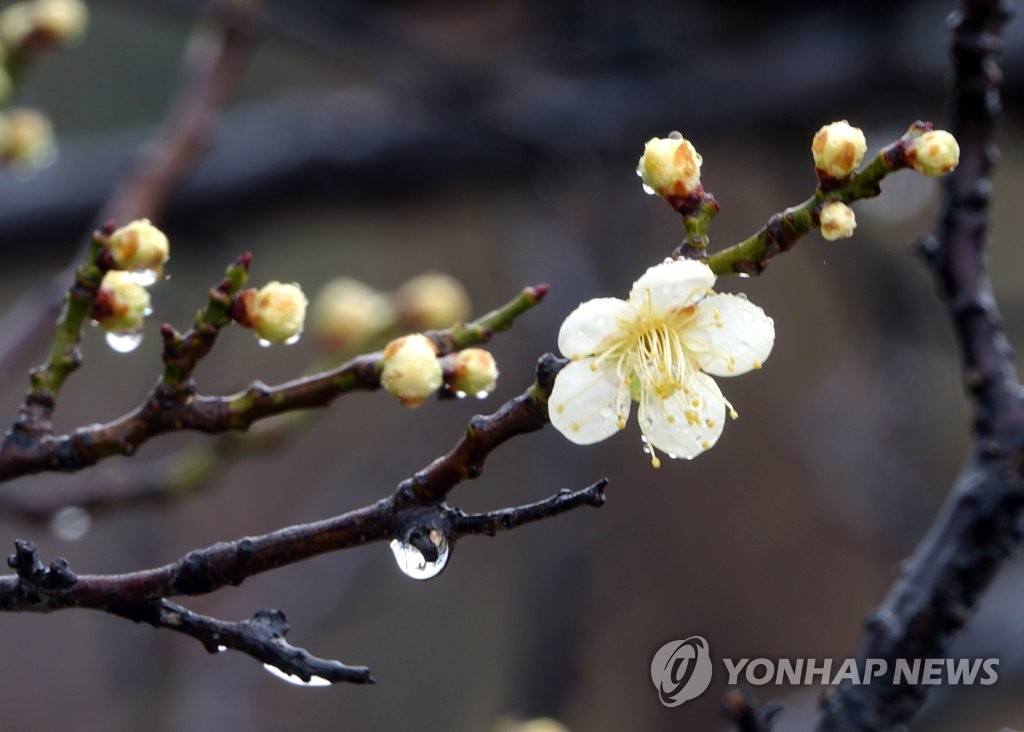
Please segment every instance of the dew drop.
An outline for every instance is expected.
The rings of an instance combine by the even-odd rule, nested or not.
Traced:
[[[673,453],[667,453],[668,457],[671,459],[678,459],[678,455],[677,455]]]
[[[141,343],[143,339],[143,335],[142,331],[137,331],[116,333],[108,331],[105,336],[108,346],[113,350],[120,353],[127,353],[135,350]]]
[[[400,570],[409,577],[420,580],[430,579],[438,575],[445,567],[450,555],[449,546],[446,538],[440,531],[432,530],[429,535],[430,540],[438,548],[438,559],[434,562],[428,562],[418,549],[397,539],[391,541],[390,546]]]
[[[263,664],[264,668],[274,676],[286,682],[297,686],[308,687],[319,687],[330,686],[331,682],[323,677],[315,676],[311,676],[309,681],[305,681],[297,675],[289,674],[270,664]]]
[[[219,645],[215,648],[217,653],[222,653],[226,651],[227,647],[223,645]],[[275,670],[277,670],[275,666]]]
[[[466,392],[461,390],[457,390],[456,392],[455,390],[455,397],[458,399],[462,399],[466,398],[467,394]]]
[[[51,532],[57,539],[69,542],[76,541],[84,537],[91,530],[92,519],[89,512],[79,506],[65,506],[52,515],[49,526]]]
[[[486,390],[482,390],[475,393],[474,397],[481,400],[485,399],[492,393]]]
[[[752,276],[748,273],[744,272],[739,272],[737,277],[744,279],[748,279]]]
[[[258,338],[257,341],[259,346],[264,348],[268,348],[272,346],[272,343],[268,340],[262,338]]]
[[[749,300],[749,299],[746,293],[742,292],[738,293],[736,293],[735,296],[741,299],[745,300]],[[746,313],[746,311],[743,312]]]
[[[656,191],[650,186],[645,183],[642,187],[645,193],[649,195],[655,195]]]
[[[301,331],[290,337],[284,341],[284,345],[292,345],[298,342],[301,337],[302,333]]]
[[[132,281],[141,286],[146,287],[150,286],[156,283],[159,277],[157,270],[148,269],[129,272],[129,276]]]

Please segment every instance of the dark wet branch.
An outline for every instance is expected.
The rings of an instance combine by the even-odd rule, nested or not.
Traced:
[[[491,415],[474,417],[465,434],[448,454],[402,483],[390,497],[336,517],[196,550],[166,566],[118,575],[76,575],[62,558],[43,566],[32,543],[19,541],[9,563],[17,574],[0,578],[0,611],[47,612],[76,607],[94,609],[186,633],[216,652],[219,646],[239,650],[307,681],[313,675],[331,681],[369,682],[368,671],[318,659],[282,641],[286,626],[282,615],[264,612],[251,621],[230,623],[199,615],[166,601],[171,596],[208,594],[227,585],[236,586],[249,577],[322,554],[395,538],[420,550],[426,562],[437,560],[437,550],[427,537],[438,531],[451,543],[466,535],[494,535],[498,532],[561,514],[581,506],[601,506],[604,502],[605,479],[577,491],[566,490],[535,503],[471,515],[444,503],[450,491],[462,481],[478,477],[489,453],[512,437],[539,429],[547,422],[546,401],[555,376],[565,362],[549,354],[539,360],[536,384]]]
[[[1020,516],[1024,501],[1024,399],[985,268],[984,250],[991,185],[989,178],[997,153],[994,143],[995,126],[1000,113],[998,56],[1002,46],[1002,32],[1011,12],[1007,0],[966,0],[953,20],[953,54],[954,80],[952,130],[961,145],[961,165],[945,182],[943,207],[936,237],[923,240],[920,250],[934,272],[960,344],[965,385],[973,401],[973,443],[970,455],[946,503],[879,608],[868,617],[858,659],[885,659],[891,672],[865,685],[845,684],[824,701],[819,731],[890,730],[911,720],[923,704],[928,687],[893,683],[894,659],[945,658],[951,642],[971,616],[995,574],[1021,542]]]

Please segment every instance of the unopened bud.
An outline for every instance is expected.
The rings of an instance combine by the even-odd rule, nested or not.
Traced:
[[[0,143],[0,157],[20,167],[32,168],[45,166],[53,159],[55,150],[52,126],[47,117],[36,111],[28,109],[11,110],[6,116],[6,122]]]
[[[443,379],[441,366],[438,360],[436,347],[431,340],[420,334],[411,334],[392,341],[385,347],[381,382],[385,389],[407,406],[412,408],[420,406],[427,398],[441,387]]]
[[[908,156],[914,169],[923,174],[932,177],[936,177],[944,175],[955,169],[959,161],[959,146],[957,141],[951,133],[943,130],[932,130],[914,138]]]
[[[247,289],[238,294],[232,314],[239,323],[252,329],[260,339],[266,343],[294,343],[302,333],[306,314],[307,300],[298,284],[284,284],[273,280],[259,290]]]
[[[118,270],[107,271],[103,279],[92,310],[92,319],[107,331],[114,333],[130,333],[139,331],[143,325],[145,316],[150,312],[150,296],[147,290],[133,279],[129,273]]]
[[[666,138],[652,138],[645,145],[644,153],[638,161],[637,174],[641,177],[645,187],[662,197],[675,196],[685,196],[695,193],[700,185],[700,170],[702,163],[702,157],[688,140],[681,137],[670,137]]]
[[[131,271],[150,271],[159,273],[169,256],[169,242],[167,236],[147,219],[138,219],[114,231],[111,235],[107,245],[116,268]]]
[[[34,7],[34,30],[53,43],[66,44],[74,42],[84,34],[88,20],[88,8],[82,0],[35,0]]]
[[[845,179],[860,165],[867,148],[865,136],[861,129],[851,126],[845,119],[821,127],[813,139],[811,147],[816,169],[836,179]]]
[[[856,227],[856,220],[854,212],[848,205],[839,201],[830,201],[823,206],[820,213],[820,229],[822,237],[830,241],[851,237]]]
[[[451,368],[451,374],[448,383],[454,391],[476,396],[485,396],[495,389],[498,373],[496,362],[492,354],[485,350],[477,348],[467,348],[448,357]]]
[[[312,329],[320,341],[333,348],[357,347],[392,326],[395,320],[395,309],[387,296],[356,280],[347,278],[337,278],[328,282],[319,292],[314,300],[311,316]]]
[[[35,3],[30,1],[24,1],[12,4],[0,11],[0,41],[6,49],[13,51],[19,50],[35,29]]]
[[[425,273],[406,282],[395,294],[395,300],[404,323],[410,327],[423,330],[446,328],[468,317],[471,307],[469,297],[461,283],[449,275],[438,273]]]

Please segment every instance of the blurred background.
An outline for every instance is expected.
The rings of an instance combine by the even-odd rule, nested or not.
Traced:
[[[159,372],[158,322],[185,328],[228,262],[245,250],[253,251],[252,282],[299,281],[309,294],[337,275],[389,292],[423,270],[444,271],[464,283],[478,315],[506,301],[527,284],[551,283],[549,299],[492,342],[502,378],[489,400],[431,402],[411,412],[383,393],[346,395],[298,440],[237,463],[188,500],[98,514],[77,541],[43,521],[0,513],[0,537],[32,539],[46,561],[60,554],[80,573],[121,572],[167,563],[196,547],[330,516],[370,503],[456,443],[474,412],[491,410],[528,387],[537,356],[555,347],[560,322],[582,299],[625,295],[640,272],[667,256],[682,237],[678,219],[664,203],[643,193],[633,170],[646,139],[680,129],[704,156],[703,181],[722,206],[712,229],[712,248],[732,244],[814,190],[810,137],[824,123],[843,118],[865,129],[871,150],[890,142],[917,118],[946,123],[947,2],[774,3],[616,2],[394,2],[296,0],[268,5],[260,42],[208,156],[189,177],[162,221],[172,239],[171,278],[152,290],[156,312],[141,347],[127,355],[111,352],[96,329],[85,334],[85,367],[68,382],[55,418],[59,430],[113,418],[142,401]],[[283,609],[293,628],[288,640],[321,656],[372,667],[376,687],[302,688],[286,685],[240,654],[208,655],[195,641],[90,611],[0,616],[0,696],[7,729],[285,730],[289,729],[490,730],[499,718],[556,717],[573,730],[698,730],[726,728],[716,711],[726,684],[720,666],[707,693],[677,709],[663,708],[650,681],[650,658],[668,640],[702,634],[716,657],[844,658],[854,653],[863,617],[879,602],[955,479],[968,443],[968,424],[951,330],[926,269],[910,253],[914,238],[932,229],[939,185],[904,171],[885,180],[882,198],[855,204],[858,232],[842,243],[809,236],[755,280],[720,280],[719,290],[746,293],[776,320],[776,349],[762,371],[720,384],[741,415],[707,454],[652,470],[635,425],[596,447],[576,447],[552,429],[516,439],[492,455],[481,479],[456,488],[449,503],[470,511],[515,505],[608,477],[608,502],[498,536],[460,541],[443,575],[423,583],[404,577],[384,543],[321,557],[183,604],[226,619],[241,619],[266,606]],[[128,159],[164,116],[201,3],[95,0],[85,42],[42,60],[19,91],[19,101],[47,111],[58,134],[58,162],[31,177],[0,174],[0,303],[10,310],[69,263]],[[981,730],[1024,725],[1024,567],[1018,559],[1004,569],[951,656],[1001,658],[997,685],[936,690],[913,730]],[[1009,26],[1001,148],[990,250],[996,294],[1015,344],[1024,340],[1020,194],[1024,27]],[[291,347],[262,349],[249,332],[231,328],[196,374],[202,394],[229,394],[257,378],[273,384],[301,374],[317,353],[310,337]],[[128,465],[148,465],[210,438],[186,433],[153,440],[130,461],[115,457],[96,470],[114,482]],[[786,703],[778,730],[810,729],[818,690],[768,686],[757,693]],[[14,416],[28,369],[45,351],[33,343],[7,378],[0,405]],[[83,475],[31,477],[3,487],[10,495],[65,490]]]

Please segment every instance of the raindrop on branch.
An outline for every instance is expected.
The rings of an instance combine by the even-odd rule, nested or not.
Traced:
[[[332,682],[322,677],[312,675],[308,682],[298,676],[293,674],[289,674],[270,664],[263,664],[264,668],[274,676],[290,684],[305,687],[319,687],[330,686]]]
[[[391,542],[390,546],[400,570],[409,577],[420,580],[430,579],[438,575],[446,566],[450,553],[448,541],[440,531],[430,530],[429,538],[439,552],[436,561],[427,561],[421,552],[413,546],[396,539]]]
[[[155,270],[149,269],[144,270],[131,271],[129,274],[130,279],[137,284],[144,287],[148,287],[156,283],[159,277],[159,273]]]
[[[119,353],[128,353],[135,350],[141,343],[143,339],[143,335],[142,331],[137,331],[118,333],[108,331],[105,336],[108,346],[113,350]]]

